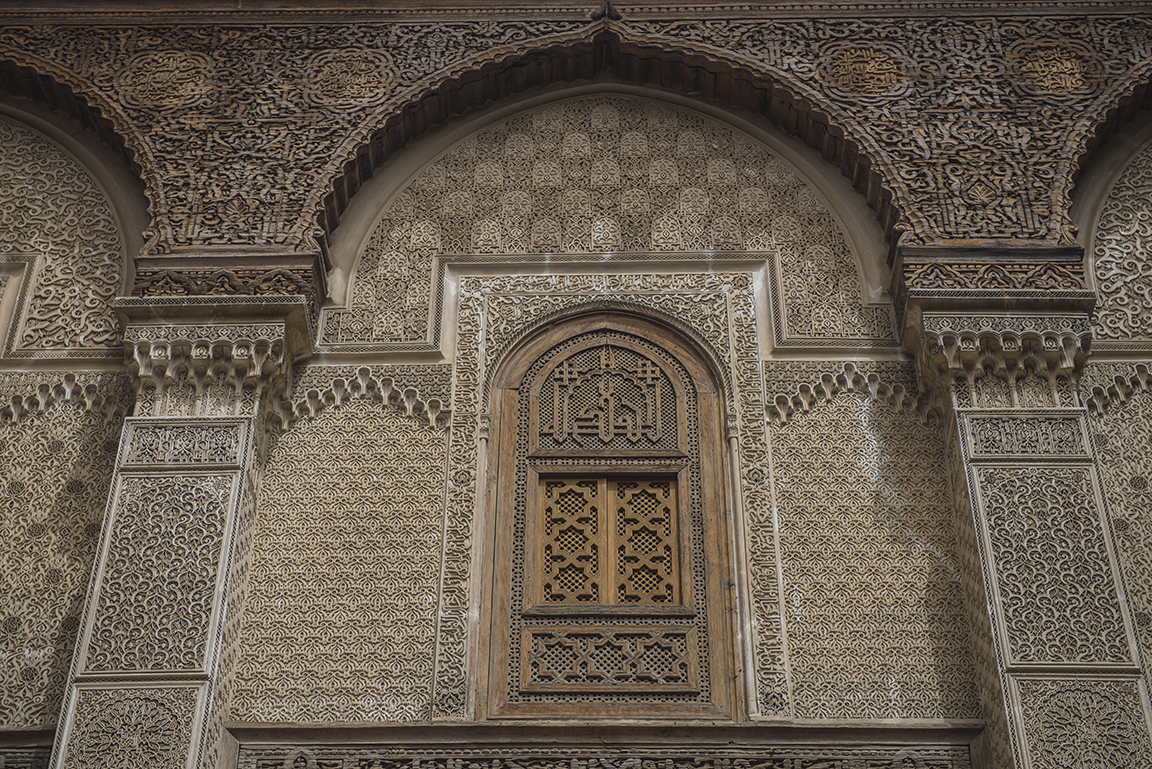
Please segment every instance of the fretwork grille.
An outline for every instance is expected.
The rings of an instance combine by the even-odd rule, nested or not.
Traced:
[[[677,507],[674,480],[546,479],[540,480],[539,602],[544,605],[673,605],[679,602]]]

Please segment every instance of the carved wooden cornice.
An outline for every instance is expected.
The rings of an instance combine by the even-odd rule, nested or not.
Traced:
[[[142,258],[137,259],[133,294],[138,297],[247,295],[254,296],[301,296],[307,301],[310,316],[314,321],[318,318],[319,307],[326,295],[326,275],[323,263],[318,254],[263,254],[255,256],[241,252],[214,256]]]
[[[247,246],[305,254],[316,252],[316,230],[332,231],[352,195],[393,153],[431,128],[472,108],[537,87],[608,75],[627,82],[688,92],[757,114],[810,144],[851,178],[901,246],[1000,240],[1059,246],[1074,243],[1068,199],[1077,170],[1092,146],[1147,100],[1152,61],[1141,53],[1152,33],[1152,17],[1145,4],[1070,3],[1062,18],[1029,3],[1027,15],[1004,15],[1024,4],[966,4],[965,14],[983,8],[987,15],[954,16],[955,3],[915,3],[922,15],[898,18],[911,4],[877,3],[878,17],[861,18],[856,4],[642,6],[592,20],[593,2],[564,11],[492,8],[463,19],[459,6],[310,15],[305,34],[289,22],[241,24],[212,5],[174,17],[149,15],[148,38],[132,35],[129,17],[71,15],[65,23],[17,25],[10,15],[0,37],[0,54],[26,83],[4,86],[7,92],[52,102],[53,88],[70,89],[88,112],[113,126],[144,181],[154,216],[144,253],[153,257],[192,249]],[[996,72],[985,78],[951,77],[951,72]]]

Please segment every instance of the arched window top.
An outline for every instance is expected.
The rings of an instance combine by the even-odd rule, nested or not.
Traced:
[[[386,181],[373,179],[358,195],[377,197],[373,222],[366,213],[351,220],[363,228],[334,239],[332,287],[337,305],[323,310],[322,345],[435,345],[444,288],[437,267],[465,259],[490,269],[520,270],[537,263],[598,264],[597,269],[613,270],[612,262],[658,262],[665,258],[700,267],[718,258],[762,258],[775,274],[768,287],[776,297],[774,319],[779,344],[802,346],[814,340],[841,339],[853,344],[894,343],[891,310],[885,297],[888,275],[881,236],[862,199],[836,174],[831,184],[825,169],[807,157],[811,150],[725,115],[704,113],[705,105],[661,101],[635,93],[599,92],[535,104],[503,118],[477,117],[472,131],[445,132],[452,138],[421,159],[414,147],[388,189],[376,189]]]

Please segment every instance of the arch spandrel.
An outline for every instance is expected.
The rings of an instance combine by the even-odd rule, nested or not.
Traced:
[[[682,105],[611,91],[548,102],[505,118],[457,141],[392,195],[360,251],[343,307],[326,309],[322,322],[321,345],[399,348],[438,347],[438,316],[442,303],[444,261],[464,260],[477,269],[538,272],[559,264],[607,263],[606,271],[660,272],[671,262],[707,267],[717,259],[764,260],[769,268],[777,346],[892,345],[891,308],[882,300],[887,268],[863,264],[853,247],[868,239],[867,227],[846,239],[841,216],[828,205],[825,194],[770,148],[744,131]],[[879,261],[880,248],[869,248],[868,259]]]
[[[122,292],[129,255],[121,215],[97,176],[52,137],[0,112],[0,210],[0,278],[7,278],[0,317],[8,318],[3,353],[4,357],[63,356],[90,357],[120,357],[120,332],[111,301]]]

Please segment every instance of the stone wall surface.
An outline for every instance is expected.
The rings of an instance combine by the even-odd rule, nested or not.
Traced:
[[[1150,323],[1152,149],[1137,151],[1108,194],[1086,261],[1069,215],[1071,187],[1097,144],[1151,104],[1152,14],[1149,3],[969,4],[963,14],[938,12],[956,3],[641,5],[374,8],[359,11],[223,10],[210,2],[140,14],[124,6],[69,16],[64,0],[49,8],[0,10],[0,320],[0,589],[0,767],[219,769],[502,769],[861,769],[1140,769],[1152,763],[1147,663],[1152,651]],[[599,315],[641,316],[693,351],[695,385],[715,389],[713,479],[732,566],[713,595],[732,619],[731,714],[707,712],[669,747],[665,727],[629,722],[636,732],[484,722],[493,610],[491,466],[501,460],[494,380],[535,334]],[[141,253],[126,265],[121,201],[63,143],[72,122],[96,130],[145,185],[150,223]],[[828,188],[853,186],[878,215],[890,264],[862,264],[859,234]],[[833,181],[786,155],[802,139]],[[773,151],[734,125],[781,134]],[[349,286],[346,296],[325,294],[330,267]],[[591,696],[571,712],[596,717],[602,701]],[[340,241],[357,225],[366,237],[359,251]],[[460,140],[429,152],[440,126]],[[645,473],[678,473],[672,453]],[[31,126],[60,123],[59,141]]]

